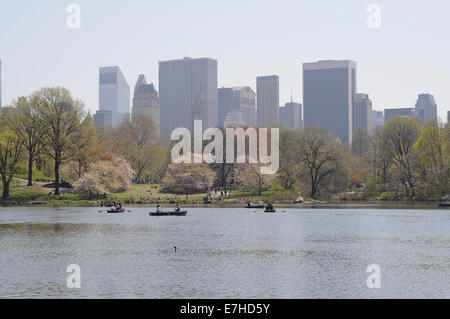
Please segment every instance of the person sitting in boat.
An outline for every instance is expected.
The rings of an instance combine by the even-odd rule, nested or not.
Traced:
[[[175,211],[178,212],[182,211],[181,210],[178,204],[177,203]]]
[[[250,201],[247,206],[249,208],[253,206],[253,205]]]
[[[266,210],[273,210],[273,205],[269,203],[269,204],[266,205]]]
[[[121,208],[120,204],[117,204],[115,208],[116,208],[116,211],[120,211],[121,209]]]
[[[159,212],[157,213],[161,212],[160,205],[157,205],[156,212]]]

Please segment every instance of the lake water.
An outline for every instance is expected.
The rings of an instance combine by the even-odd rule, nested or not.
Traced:
[[[100,208],[0,208],[0,297],[29,298],[289,298],[450,298],[450,210],[389,208],[379,209],[361,206],[350,206],[338,208],[287,208],[276,214],[266,214],[259,210],[232,208],[192,208],[187,217],[150,217],[146,208],[132,208],[132,213],[112,215],[98,212]],[[66,284],[67,266],[75,263],[81,267],[81,289],[69,289]],[[381,289],[368,289],[366,282],[369,274],[365,271],[371,263],[381,267]]]

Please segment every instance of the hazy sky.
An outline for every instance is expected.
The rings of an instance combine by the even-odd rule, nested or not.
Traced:
[[[248,85],[256,89],[256,76],[275,74],[280,76],[280,105],[290,100],[291,90],[295,101],[302,101],[302,88],[301,63],[327,59],[350,59],[358,62],[358,92],[370,94],[375,109],[414,106],[418,93],[432,93],[438,105],[439,116],[444,117],[450,108],[450,1],[397,1],[271,0],[147,0],[107,1],[100,0],[50,1],[0,0],[0,56],[3,66],[3,105],[20,95],[27,95],[44,86],[65,86],[77,97],[83,100],[91,111],[98,110],[98,66],[119,65],[132,88],[140,73],[144,73],[149,81],[158,85],[158,61],[185,57],[210,57],[218,60],[218,87]],[[81,29],[70,30],[66,25],[66,8],[72,2],[81,6]],[[367,28],[367,8],[373,2],[381,8],[381,29]]]

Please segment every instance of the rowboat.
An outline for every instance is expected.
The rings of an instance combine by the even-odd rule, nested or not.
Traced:
[[[187,211],[167,211],[165,212],[151,212],[150,211],[149,216],[185,216],[187,215]]]
[[[450,207],[450,202],[441,202],[440,204],[439,202],[439,207]]]
[[[254,209],[263,209],[266,207],[263,205],[248,205],[246,206],[245,207],[245,208]]]
[[[277,211],[274,209],[270,210],[264,210],[265,213],[274,213]]]
[[[120,210],[112,209],[107,211],[107,213],[113,214],[124,213],[125,211],[126,210],[122,207]]]

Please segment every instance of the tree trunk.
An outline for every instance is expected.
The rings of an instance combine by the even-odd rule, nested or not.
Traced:
[[[316,183],[314,176],[314,175],[311,171],[310,176],[311,174],[311,197],[312,199],[316,199],[316,194],[317,190]]]
[[[57,159],[55,161],[55,195],[60,195],[59,186],[59,177],[60,179],[59,172],[59,168],[60,164],[59,161],[59,157],[57,157]]]
[[[33,157],[31,156],[29,156],[28,167],[28,182],[27,186],[33,186],[33,180],[32,182],[33,172]]]
[[[3,190],[2,199],[4,199],[4,200],[8,198],[9,198],[9,187],[10,183],[4,178],[2,179],[3,183]]]

